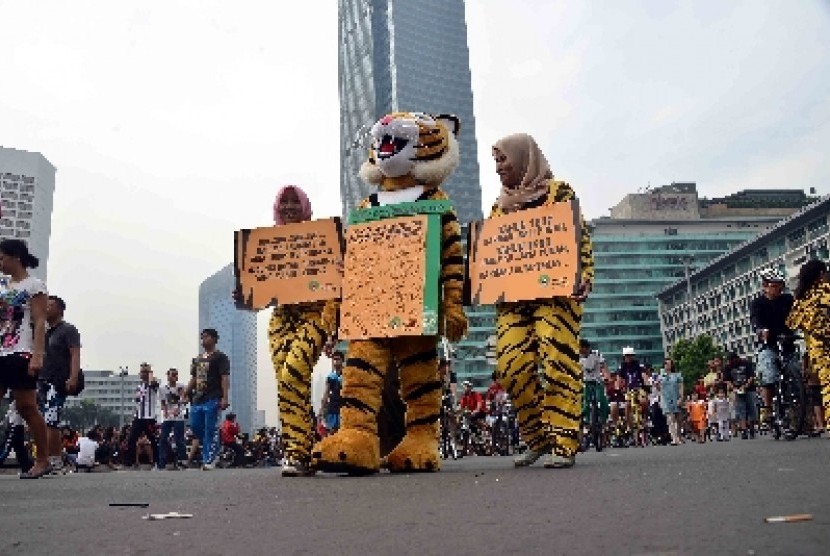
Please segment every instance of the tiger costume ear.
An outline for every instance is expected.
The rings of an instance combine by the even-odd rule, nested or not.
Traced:
[[[459,118],[454,115],[450,114],[440,114],[432,116],[437,121],[442,123],[453,135],[457,137],[460,130],[460,122]]]

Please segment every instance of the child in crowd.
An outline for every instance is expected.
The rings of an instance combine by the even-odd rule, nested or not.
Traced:
[[[710,420],[716,423],[718,432],[717,441],[726,441],[730,440],[730,413],[731,409],[729,400],[726,398],[726,394],[723,388],[719,388],[715,398],[710,401],[709,406],[709,416]]]
[[[688,418],[691,425],[691,428],[697,442],[704,443],[705,439],[704,433],[708,425],[706,411],[706,402],[700,399],[700,394],[696,391],[692,391],[691,398],[688,404]]]

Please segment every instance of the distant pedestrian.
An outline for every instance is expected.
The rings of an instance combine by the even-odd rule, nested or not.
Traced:
[[[50,295],[47,300],[46,311],[47,330],[46,335],[46,354],[45,363],[38,380],[38,404],[47,424],[49,449],[49,459],[55,473],[62,472],[62,443],[60,425],[63,409],[67,396],[77,393],[80,373],[81,339],[77,328],[63,319],[67,304],[58,296]]]
[[[140,364],[139,377],[140,381],[136,389],[134,417],[130,429],[124,461],[126,465],[133,465],[138,468],[137,443],[144,433],[155,453],[155,431],[157,419],[157,410],[159,403],[159,383],[153,378],[151,365],[145,362]]]
[[[683,383],[683,379],[681,374],[675,366],[674,361],[670,358],[666,358],[660,376],[660,402],[661,408],[668,421],[668,426],[672,445],[677,445],[681,440],[679,425],[681,414],[681,403],[684,398]]]
[[[326,385],[324,395],[321,404],[324,418],[326,433],[332,434],[338,431],[340,427],[340,406],[341,402],[342,374],[344,358],[344,354],[340,351],[336,351],[331,354],[332,364],[332,370],[326,379]]]
[[[229,405],[228,400],[230,365],[229,358],[215,347],[220,337],[216,329],[206,328],[201,332],[201,341],[204,351],[191,362],[191,378],[186,391],[191,397],[190,415],[193,432],[202,449],[202,470],[215,469],[214,460],[217,454],[217,423],[220,410],[225,410]]]
[[[78,453],[76,461],[76,469],[90,471],[94,468],[96,461],[96,453],[99,447],[99,437],[97,428],[92,428],[85,437],[80,437],[77,443]]]
[[[173,433],[176,455],[172,463],[175,470],[186,459],[184,433],[184,408],[185,388],[184,384],[178,381],[179,376],[177,368],[170,368],[167,372],[167,382],[159,387],[159,395],[162,421],[160,433],[158,465],[159,469],[165,469],[168,463],[168,457],[170,434]]]

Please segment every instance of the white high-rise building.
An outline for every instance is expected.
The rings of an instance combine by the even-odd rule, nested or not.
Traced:
[[[56,168],[40,153],[24,151],[0,146],[0,239],[17,238],[26,241],[30,252],[40,259],[39,268],[31,270],[31,274],[45,281],[47,277],[47,268]]]
[[[231,297],[235,284],[233,264],[229,264],[202,282],[199,291],[199,330],[206,328],[215,328],[220,336],[217,348],[228,356],[231,365],[229,402],[230,408],[237,416],[237,420],[243,432],[252,432],[256,422],[257,400],[257,337],[256,332],[257,316],[255,312],[236,309]]]

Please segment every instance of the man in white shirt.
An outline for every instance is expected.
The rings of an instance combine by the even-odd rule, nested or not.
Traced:
[[[94,428],[89,431],[85,437],[79,438],[77,445],[79,450],[76,461],[76,466],[78,470],[85,469],[88,473],[95,466],[95,455],[99,445],[97,441],[97,430]]]
[[[179,467],[186,458],[184,434],[184,407],[185,387],[183,383],[178,382],[178,371],[174,368],[167,370],[167,383],[159,386],[159,396],[161,407],[162,422],[159,443],[159,450],[158,467],[162,470],[166,468],[169,446],[170,433],[173,433],[177,458],[173,462],[173,469]]]
[[[129,434],[127,450],[124,461],[128,465],[136,459],[137,444],[142,433],[146,434],[151,444],[153,453],[157,454],[156,437],[155,431],[158,405],[159,382],[152,378],[152,369],[150,363],[141,363],[139,374],[140,382],[136,389],[135,398],[136,407]],[[154,461],[158,459],[154,457]]]

